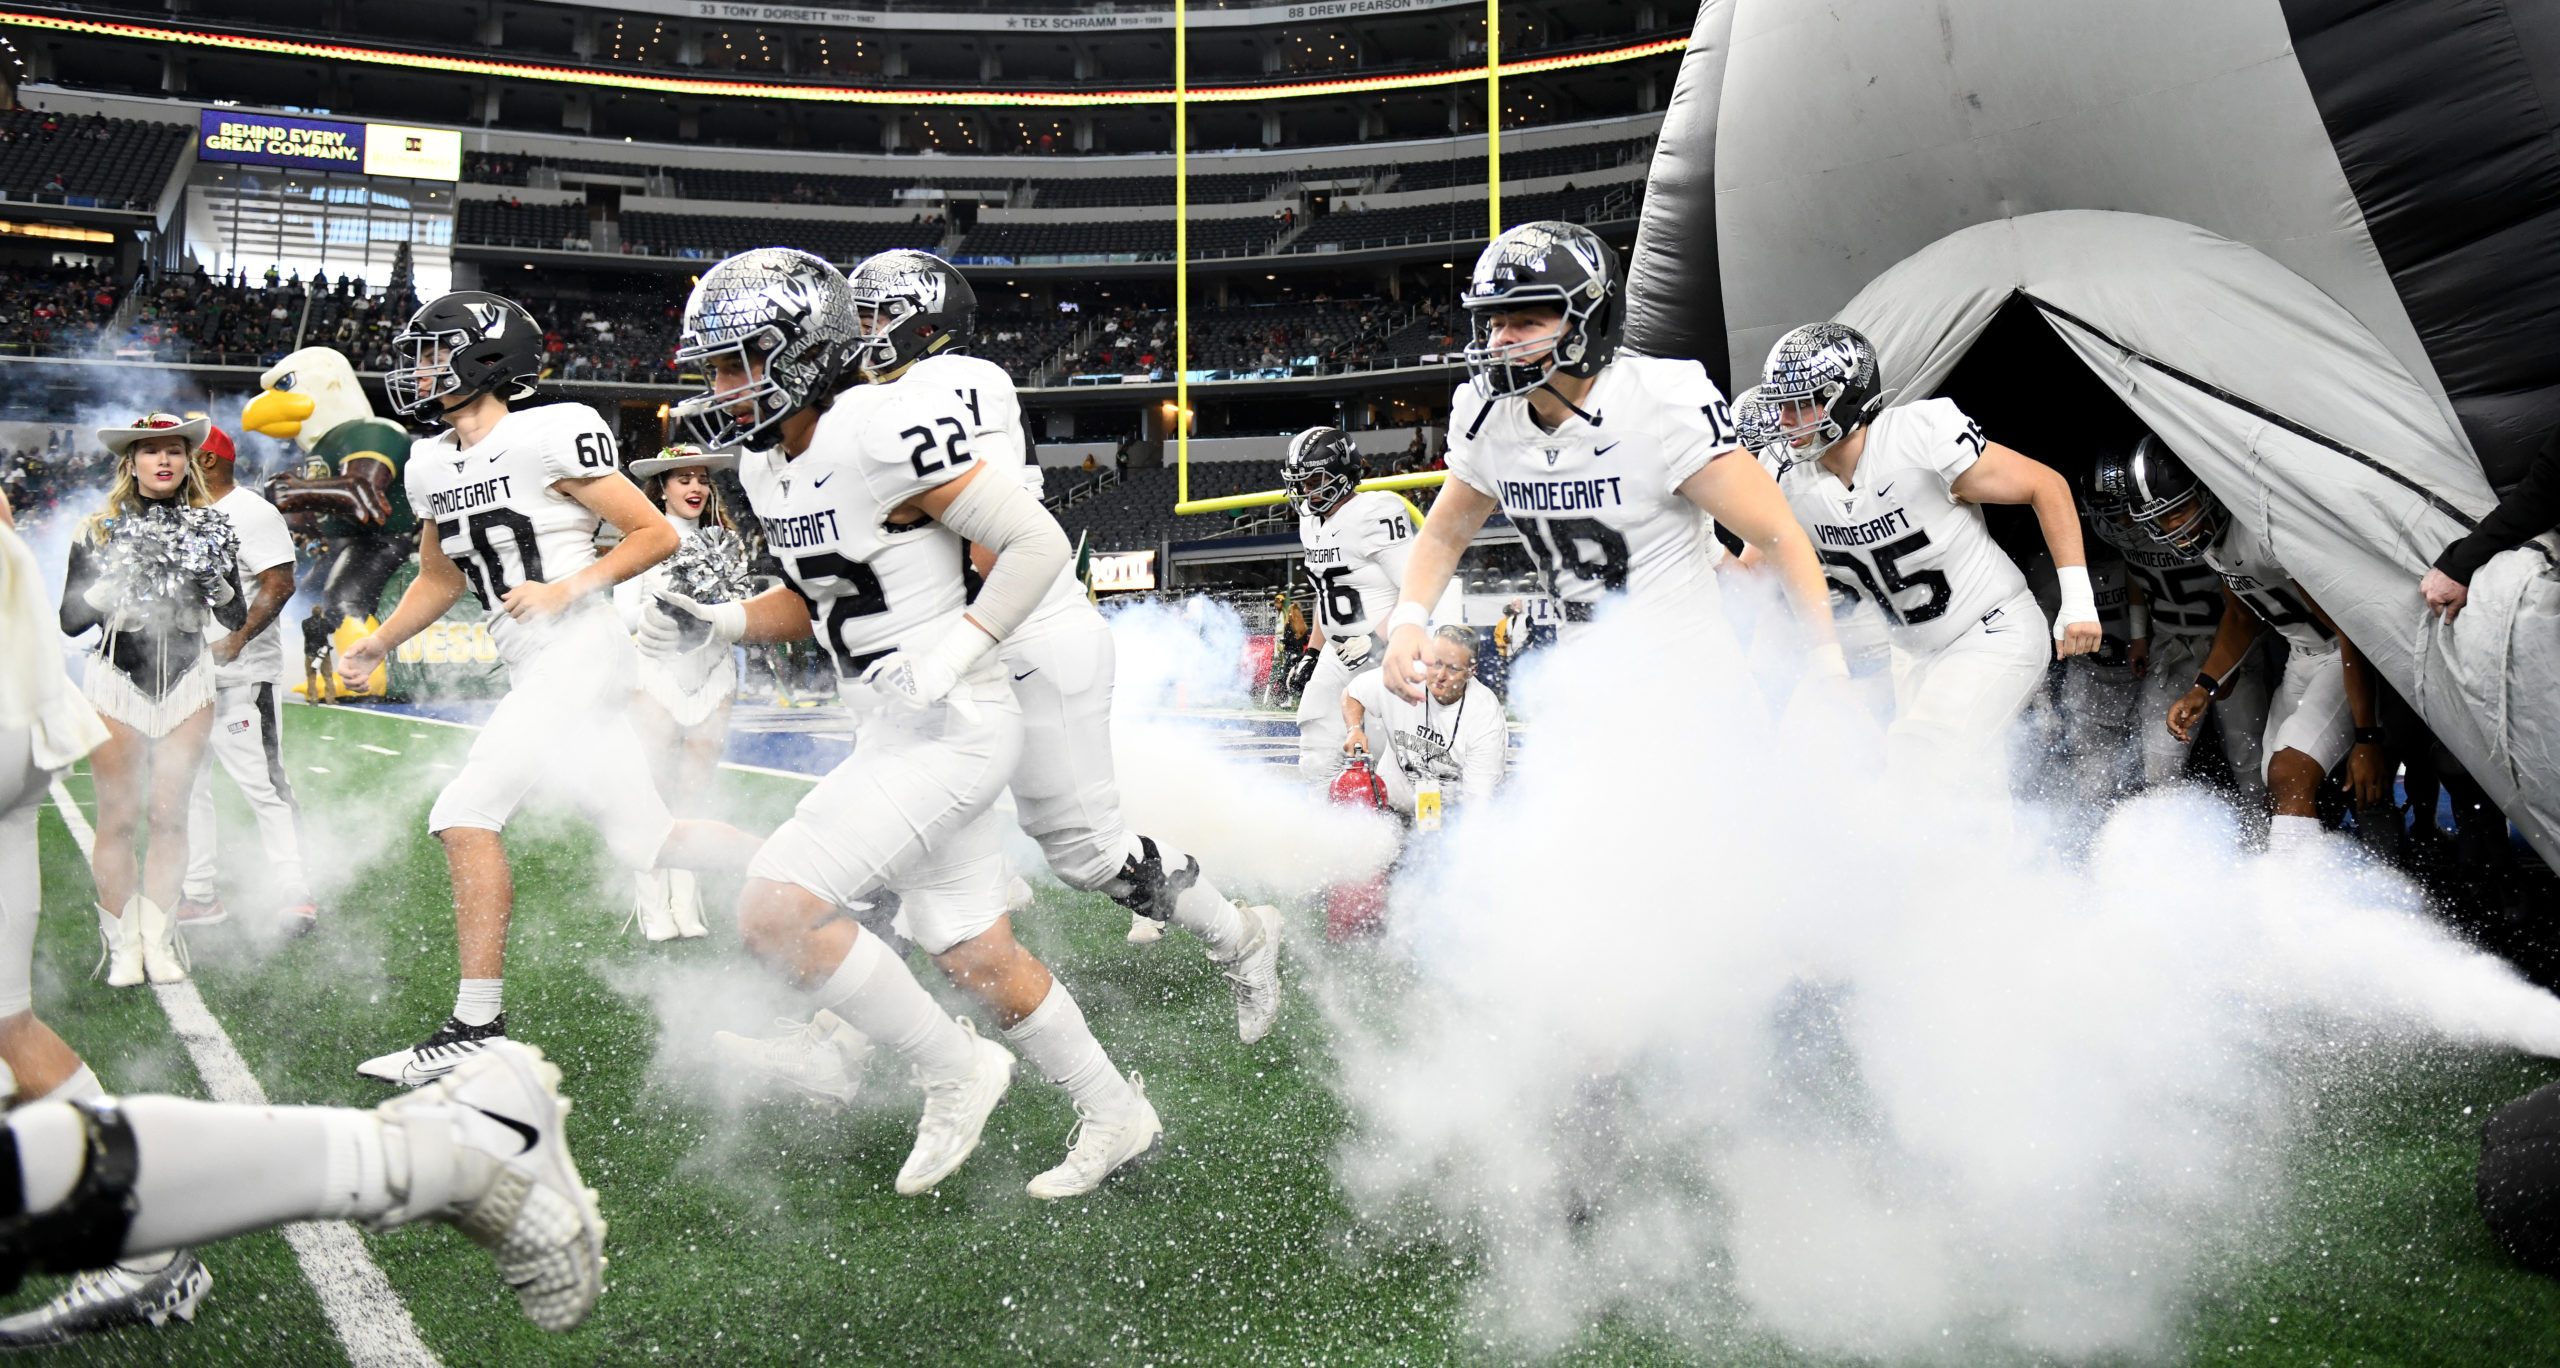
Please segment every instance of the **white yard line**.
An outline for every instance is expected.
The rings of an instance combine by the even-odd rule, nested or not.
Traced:
[[[288,1224],[282,1231],[355,1368],[442,1368],[440,1360],[422,1343],[412,1315],[369,1254],[355,1229],[342,1221]],[[264,1106],[268,1097],[220,1023],[209,1013],[192,979],[171,985],[154,985],[154,992],[214,1101]],[[94,828],[58,776],[50,787],[58,813],[85,858],[93,858]]]

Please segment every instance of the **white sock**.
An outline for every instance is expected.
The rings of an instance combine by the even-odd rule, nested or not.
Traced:
[[[103,1097],[107,1094],[91,1067],[83,1063],[75,1072],[54,1088],[35,1100],[68,1102]]]
[[[976,1066],[968,1033],[919,985],[906,964],[890,952],[878,936],[864,931],[812,1000],[814,1007],[832,1011],[850,1026],[896,1052],[929,1078],[951,1078]]]
[[[1063,983],[1053,979],[1052,988],[1033,1012],[1004,1033],[1049,1080],[1066,1090],[1082,1115],[1117,1115],[1130,1105],[1130,1088],[1091,1032],[1079,1008]]]
[[[1213,886],[1204,874],[1176,899],[1171,921],[1201,939],[1211,958],[1222,962],[1231,960],[1244,949],[1247,931],[1239,910]],[[1169,872],[1187,866],[1188,856],[1158,837],[1155,842],[1159,858]],[[1137,838],[1131,836],[1132,854],[1137,851]]]
[[[453,1017],[468,1026],[484,1026],[494,1021],[502,1012],[503,978],[476,979],[465,978],[460,980]]]
[[[158,1096],[127,1098],[119,1105],[134,1134],[138,1161],[134,1188],[135,1218],[123,1245],[128,1254],[168,1251],[268,1228],[289,1221],[371,1214],[391,1205],[384,1183],[379,1123],[368,1113],[338,1108],[241,1106]],[[31,1214],[51,1210],[68,1197],[85,1163],[84,1125],[68,1103],[40,1102],[18,1109],[7,1118],[19,1151],[23,1189]]]
[[[2279,814],[2272,818],[2268,848],[2270,853],[2280,853],[2315,843],[2324,830],[2317,817]]]

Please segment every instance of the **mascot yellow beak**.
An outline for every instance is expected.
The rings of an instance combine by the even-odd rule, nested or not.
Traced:
[[[264,390],[244,410],[241,421],[248,430],[279,439],[291,439],[297,436],[303,423],[314,412],[315,404],[311,398],[286,391]]]

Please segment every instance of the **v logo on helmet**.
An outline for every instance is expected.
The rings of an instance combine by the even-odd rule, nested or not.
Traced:
[[[508,313],[502,304],[471,302],[465,305],[483,339],[493,340],[504,336]]]

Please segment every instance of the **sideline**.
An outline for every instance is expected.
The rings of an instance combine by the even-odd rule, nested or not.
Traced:
[[[335,1221],[291,1223],[281,1229],[354,1368],[443,1368],[440,1360],[423,1344],[410,1311],[367,1252],[360,1236],[350,1224]],[[192,978],[172,985],[153,985],[153,991],[214,1101],[257,1106],[269,1105],[267,1095],[219,1022],[209,1013]],[[58,775],[49,786],[54,805],[84,858],[93,860],[94,829]]]

